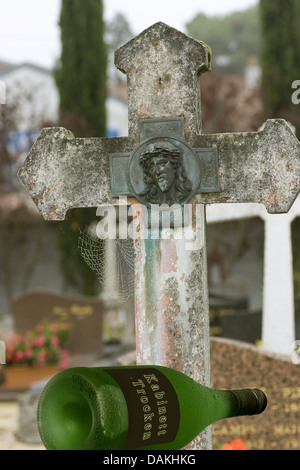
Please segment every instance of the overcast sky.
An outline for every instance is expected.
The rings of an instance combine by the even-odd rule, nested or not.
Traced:
[[[15,63],[29,62],[46,67],[52,67],[60,53],[60,31],[58,25],[58,21],[60,10],[61,0],[0,0],[1,25],[0,30],[0,60]],[[185,33],[185,24],[195,17],[197,13],[204,13],[209,15],[218,14],[223,14],[237,10],[242,10],[257,3],[258,0],[150,0],[146,2],[141,0],[104,0],[104,15],[106,20],[110,20],[118,12],[124,13],[134,33],[137,34],[158,21],[162,21],[175,28]]]

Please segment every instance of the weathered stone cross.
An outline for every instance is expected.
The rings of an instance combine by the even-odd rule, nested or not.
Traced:
[[[300,144],[284,120],[268,120],[262,132],[248,133],[201,135],[200,75],[210,69],[210,49],[205,45],[162,23],[157,23],[119,49],[115,56],[115,65],[127,75],[129,107],[129,135],[122,138],[76,138],[67,130],[60,128],[44,129],[31,150],[19,175],[46,220],[64,220],[69,209],[79,207],[96,207],[117,204],[116,196],[127,196],[127,202],[137,207],[136,213],[150,211],[152,205],[183,206],[188,204],[190,215],[189,226],[170,228],[171,238],[164,237],[162,230],[158,238],[143,236],[147,227],[145,216],[139,219],[139,235],[135,241],[135,301],[137,362],[141,364],[159,364],[178,369],[210,387],[209,358],[209,312],[206,261],[205,230],[205,204],[235,202],[256,202],[264,204],[270,213],[288,212],[300,189]],[[189,449],[206,449],[212,447],[209,428],[191,443]]]

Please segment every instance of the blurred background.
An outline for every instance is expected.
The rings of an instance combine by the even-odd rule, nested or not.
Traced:
[[[178,1],[153,1],[141,9],[138,1],[96,0],[47,0],[43,2],[12,0],[2,8],[3,25],[0,32],[0,336],[7,346],[7,361],[11,364],[31,364],[63,365],[103,363],[135,348],[133,295],[132,248],[131,243],[101,242],[95,236],[96,208],[73,211],[69,220],[62,222],[45,222],[16,175],[42,128],[50,126],[62,126],[72,131],[76,137],[95,136],[127,136],[127,92],[126,77],[114,67],[113,52],[156,21],[162,21],[207,44],[212,48],[212,70],[201,78],[203,133],[257,131],[267,118],[285,118],[300,138],[300,116],[296,81],[300,79],[300,8],[298,0],[225,1],[187,1],[184,6]],[[211,335],[235,339],[262,346],[262,332],[265,278],[265,219],[254,209],[233,216],[223,211],[218,215],[208,212],[207,243]],[[288,223],[290,228],[288,242],[290,277],[282,273],[284,279],[292,288],[290,298],[282,298],[282,309],[291,305],[295,328],[295,339],[300,337],[300,210]],[[14,398],[16,389],[26,390],[36,379],[27,384],[11,384],[2,370],[2,397]],[[127,290],[122,289],[124,278]]]

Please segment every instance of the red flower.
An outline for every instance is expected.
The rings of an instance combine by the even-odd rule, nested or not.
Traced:
[[[243,440],[239,439],[236,439],[232,440],[231,444],[234,448],[234,450],[248,450],[248,449],[246,445]]]
[[[243,440],[239,439],[235,439],[231,441],[231,443],[224,444],[221,448],[221,450],[248,450],[247,446],[246,445]]]
[[[224,444],[221,448],[221,450],[235,450],[232,445],[227,443],[228,444]]]

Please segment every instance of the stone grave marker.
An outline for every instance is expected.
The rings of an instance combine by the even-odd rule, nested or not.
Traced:
[[[101,207],[129,203],[136,223],[134,232],[135,260],[135,303],[137,358],[139,364],[160,364],[180,370],[200,382],[208,384],[210,379],[209,340],[209,312],[206,265],[205,220],[205,204],[226,202],[258,202],[264,204],[270,213],[288,211],[297,195],[300,185],[300,144],[284,120],[268,120],[262,131],[255,133],[221,134],[201,135],[200,75],[210,69],[211,50],[205,44],[189,37],[163,23],[156,23],[116,51],[115,65],[127,75],[128,91],[129,135],[122,138],[75,138],[70,131],[60,128],[44,129],[31,150],[18,174],[46,220],[63,220],[70,209],[78,207]],[[206,430],[189,445],[189,449],[211,448],[210,430]],[[159,225],[166,213],[172,220],[170,226]],[[159,226],[150,224],[154,218]],[[179,218],[182,213],[189,216]]]
[[[297,197],[289,212],[284,214],[270,215],[261,204],[214,205],[207,208],[207,223],[259,216],[265,222],[264,265],[264,275],[262,296],[263,300],[263,312],[261,325],[262,333],[262,346],[266,350],[288,355],[291,347],[296,338],[295,309],[295,302],[293,288],[293,261],[291,231],[291,224],[296,217],[300,215],[300,197]]]
[[[46,318],[51,321],[66,321],[72,325],[72,329],[66,346],[71,356],[87,356],[93,359],[101,358],[103,346],[103,323],[104,309],[103,302],[98,299],[89,297],[65,294],[58,294],[53,292],[40,290],[42,291],[30,291],[19,295],[13,299],[12,306],[14,325],[14,330],[23,333],[39,324],[42,320]]]
[[[211,336],[230,338],[251,343],[256,343],[256,341],[261,339],[261,318],[262,316],[260,311],[250,312],[248,308],[248,304],[247,299],[239,298],[234,298],[219,296],[210,296],[210,332]]]
[[[249,388],[254,388],[258,385],[266,393],[268,400],[267,408],[261,415],[232,418],[213,424],[213,448],[217,449],[222,445],[230,442],[234,439],[242,439],[250,450],[300,450],[300,376],[299,372],[300,364],[299,357],[292,358],[292,348],[289,356],[267,352],[253,345],[237,341],[218,338],[211,338],[211,377],[212,387],[224,389]]]

